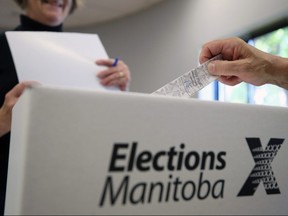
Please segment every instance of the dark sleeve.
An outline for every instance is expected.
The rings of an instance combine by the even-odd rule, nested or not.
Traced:
[[[7,92],[9,92],[18,82],[17,74],[16,71],[13,60],[8,43],[7,39],[4,33],[1,33],[0,36],[0,104],[2,107],[4,99],[4,98]]]
[[[4,215],[5,199],[6,194],[7,176],[8,164],[9,154],[10,133],[0,138],[0,215]]]
[[[12,56],[9,47],[6,37],[3,32],[0,36],[0,107],[2,107],[6,93],[10,91],[18,82],[17,74],[15,68]],[[9,151],[10,137],[10,133],[0,138],[0,215],[4,215],[4,210],[6,190],[7,176],[8,161]]]

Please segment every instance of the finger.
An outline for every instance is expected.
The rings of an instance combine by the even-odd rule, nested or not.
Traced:
[[[120,70],[121,72],[121,68],[119,67],[111,67],[107,69],[99,72],[97,75],[98,78],[103,79],[110,76],[114,74],[117,74]]]
[[[214,60],[216,61],[211,61],[208,65],[208,71],[212,74],[218,76],[239,76],[244,72],[243,70],[243,66],[247,64],[246,63],[245,60],[226,61],[220,60]]]
[[[101,80],[101,84],[105,86],[118,86],[121,91],[123,91],[127,90],[130,80],[130,79],[127,78],[129,77],[123,77],[121,78],[113,79],[106,81],[108,80]]]
[[[239,48],[240,48],[247,44],[242,39],[238,38],[230,38],[226,39],[220,40],[215,40],[207,43],[203,45],[199,56],[199,62],[202,64],[212,58],[220,54],[222,54],[222,58],[225,60],[235,60],[239,58]]]
[[[121,91],[125,91],[126,90],[128,85],[126,81],[124,84],[120,84],[119,87],[119,88]]]
[[[217,55],[218,54],[214,55],[213,55],[208,47],[203,47],[199,56],[199,60],[200,64],[202,64],[209,60],[210,59]]]
[[[118,84],[120,81],[121,79],[121,81],[125,80],[126,82],[127,77],[124,72],[121,71],[116,73],[110,74],[110,75],[105,77],[101,79],[101,84],[105,85],[109,85],[109,86],[114,84]]]
[[[95,62],[95,63],[100,66],[105,66],[112,67],[114,64],[116,59],[100,59]]]
[[[233,76],[221,76],[218,78],[218,82],[219,81],[224,84],[227,85],[234,86],[242,82],[242,81],[239,77]]]
[[[126,77],[126,79],[130,80],[130,74],[129,69],[125,66],[127,65],[118,65],[120,66],[108,68],[107,70],[100,71],[97,75],[98,78],[102,79],[102,80],[107,78],[108,79],[112,79],[117,78]]]
[[[119,85],[125,82],[125,78],[119,78],[111,80],[106,83],[108,86],[117,85]]]
[[[14,97],[19,97],[23,92],[26,88],[36,83],[37,82],[29,81],[25,81],[27,82],[22,82],[16,85],[8,94],[12,95]]]
[[[223,47],[225,46],[224,40],[215,40],[211,42],[209,42],[207,43],[202,46],[202,48],[201,52],[199,56],[199,60],[200,64],[202,64],[212,58],[220,54],[222,54]]]
[[[128,91],[129,89],[129,87],[131,79],[128,79],[123,82],[124,83],[119,84],[119,89],[122,91]]]
[[[121,72],[121,71],[125,72],[125,75],[129,74],[129,70],[127,66],[123,61],[119,60],[117,66],[113,67],[115,66],[109,66],[109,68],[105,70],[98,72],[97,76],[101,79],[102,78],[104,78],[111,75],[111,74]]]
[[[22,94],[26,88],[31,86],[34,85],[39,84],[38,82],[34,81],[26,81],[18,84],[11,90],[5,95],[5,100],[3,105],[3,109],[6,109],[11,110],[16,103],[18,99]]]

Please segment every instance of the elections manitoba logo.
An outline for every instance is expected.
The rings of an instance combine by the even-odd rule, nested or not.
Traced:
[[[118,204],[122,205],[133,204],[142,204],[170,202],[185,201],[190,201],[194,199],[204,200],[209,197],[215,199],[219,199],[223,198],[225,182],[224,179],[210,179],[206,176],[208,172],[220,172],[226,168],[226,151],[221,151],[217,152],[211,151],[204,151],[202,152],[186,150],[184,142],[178,146],[174,146],[163,150],[154,152],[147,150],[140,150],[137,142],[131,143],[114,143],[108,171],[109,173],[107,177],[102,190],[99,206],[112,206]],[[136,177],[135,173],[148,173],[150,177],[140,179]],[[189,179],[185,179],[181,176],[180,171],[189,171]],[[153,175],[160,178],[162,180],[154,180]],[[132,171],[134,175],[131,175]]]
[[[131,143],[114,143],[109,162],[107,175],[102,186],[99,202],[99,207],[119,205],[159,203],[176,202],[182,202],[196,200],[215,199],[223,199],[225,191],[225,169],[227,165],[227,152],[211,150],[199,151],[188,149],[184,143],[157,151],[146,150],[142,150],[137,142]],[[252,196],[261,182],[263,183],[267,194],[280,194],[280,190],[271,165],[285,139],[275,138],[271,138],[265,149],[263,149],[260,138],[246,138],[246,140],[254,160],[255,165],[241,189],[239,193],[234,197],[248,196]],[[186,174],[184,177],[182,170]]]

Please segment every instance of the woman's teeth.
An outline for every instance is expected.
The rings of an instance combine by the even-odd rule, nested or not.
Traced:
[[[63,1],[55,0],[42,0],[42,3],[48,4],[55,5],[59,7],[63,7]]]

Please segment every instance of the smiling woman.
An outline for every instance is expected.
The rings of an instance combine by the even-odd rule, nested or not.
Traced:
[[[76,10],[79,4],[80,0],[72,0],[72,5],[70,10],[70,14],[74,12],[74,10]],[[29,0],[13,0],[23,9],[25,9],[27,5],[27,1]],[[41,0],[41,2],[45,2],[47,3],[50,1],[48,0]]]
[[[72,11],[74,15],[69,16],[69,20],[65,20],[65,29],[75,29],[79,28],[83,26],[85,27],[102,23],[115,20],[129,15],[134,14],[157,5],[162,2],[164,2],[164,0],[102,0],[75,0],[75,5],[73,0],[70,12],[70,15]],[[21,14],[23,9],[25,9],[25,4],[28,0],[8,0],[2,1],[0,0],[0,12],[1,16],[0,23],[0,31],[4,31],[9,30],[19,23],[19,14]],[[15,7],[15,1],[19,6],[21,7]]]
[[[4,214],[4,208],[6,188],[7,174],[9,151],[12,110],[21,95],[27,87],[33,84],[31,81],[27,80],[18,80],[17,74],[11,53],[5,33],[0,33],[0,117],[0,215]],[[78,0],[14,0],[25,12],[20,17],[20,25],[13,30],[15,31],[34,31],[57,32],[62,32],[64,20],[78,7]],[[130,82],[130,72],[128,67],[122,60],[118,60],[118,64],[113,66],[115,59],[95,59],[95,64],[99,66],[104,66],[104,70],[99,72],[95,72],[95,76],[103,86],[115,86],[123,91],[127,90]]]
[[[56,26],[62,23],[68,15],[70,12],[70,14],[77,8],[78,4],[79,4],[77,0],[24,0],[15,0],[15,1],[22,9],[26,11],[26,15],[32,19],[36,20],[43,24],[51,26]]]

